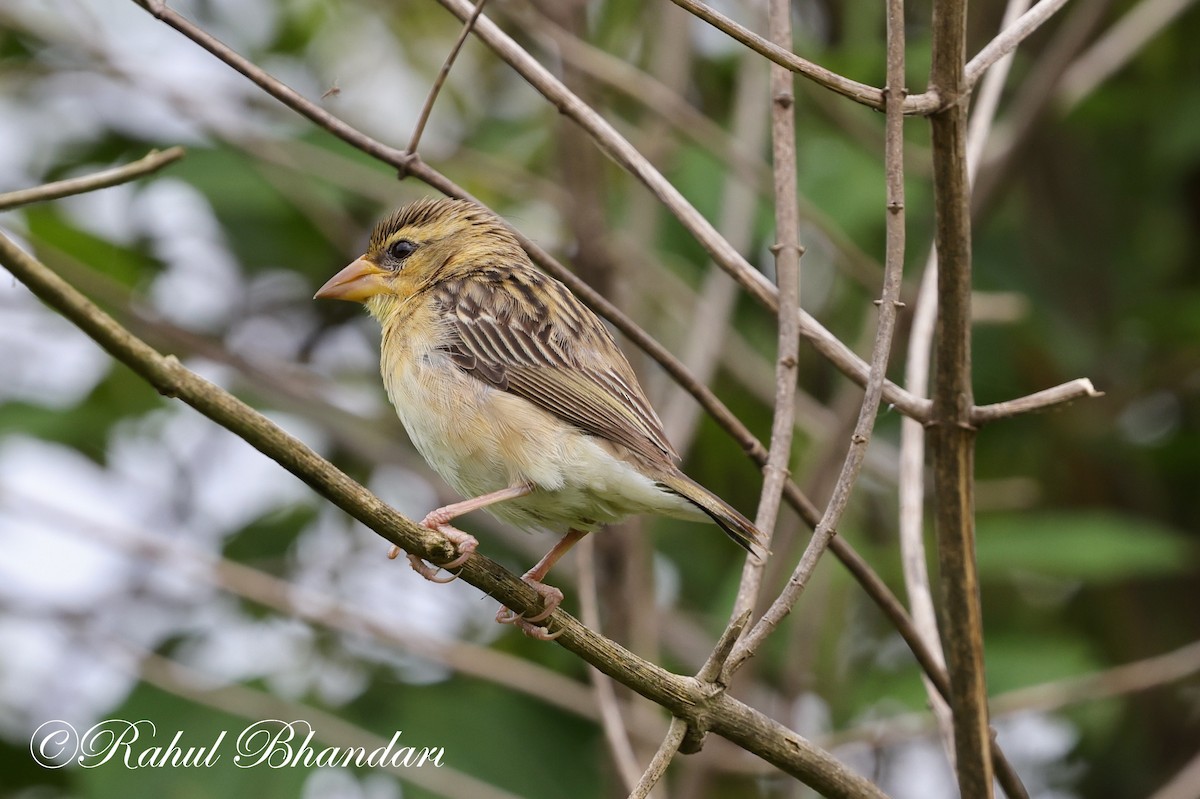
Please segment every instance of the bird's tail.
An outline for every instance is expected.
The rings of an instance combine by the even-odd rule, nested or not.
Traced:
[[[664,488],[686,499],[710,517],[727,534],[738,544],[760,560],[766,559],[767,552],[764,542],[764,537],[754,524],[727,503],[682,473],[678,472],[661,477],[657,482]]]

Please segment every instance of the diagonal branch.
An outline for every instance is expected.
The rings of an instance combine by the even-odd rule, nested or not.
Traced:
[[[844,77],[791,52],[789,39],[786,47],[778,41],[769,40],[736,22],[710,6],[697,0],[671,0],[677,5],[788,71],[793,72],[848,98],[877,110],[882,110],[884,106],[884,96],[880,89]]]
[[[79,177],[42,185],[27,189],[0,194],[0,211],[5,211],[25,205],[58,199],[120,184],[154,172],[183,157],[185,153],[184,148],[176,146],[163,151],[154,150],[138,161],[111,169]]]
[[[434,562],[449,560],[456,553],[450,541],[402,516],[319,455],[240,400],[182,366],[173,356],[164,356],[134,336],[33,257],[0,234],[0,262],[46,304],[58,311],[165,396],[178,398],[243,439],[392,544]],[[593,632],[559,608],[545,623],[563,631],[556,643],[679,717],[716,732],[823,793],[835,797],[883,797],[878,788],[805,739],[743,703],[724,694],[714,697],[694,679],[673,674]],[[475,552],[461,568],[460,578],[518,612],[532,612],[541,607],[541,599],[528,585],[490,559]]]
[[[775,257],[779,301],[774,408],[768,454],[763,469],[764,478],[755,524],[764,536],[763,547],[769,550],[785,485],[788,481],[794,427],[799,347],[799,331],[796,321],[800,305],[801,259],[804,249],[800,242],[797,197],[796,136],[793,73],[777,65],[771,65],[769,82],[771,105],[775,220],[776,240],[771,249]],[[765,559],[749,558],[745,562],[731,617],[734,621],[755,608],[766,563]],[[792,42],[789,0],[771,0],[768,12],[768,26],[771,38],[776,44]]]
[[[902,2],[891,0],[888,11],[888,73],[885,160],[886,186],[886,224],[885,269],[881,297],[878,301],[879,317],[866,389],[847,453],[830,501],[787,585],[760,620],[734,650],[724,673],[725,682],[749,658],[792,609],[804,590],[820,558],[833,539],[862,466],[884,392],[885,377],[897,318],[905,249],[905,227],[903,169],[904,35]]]
[[[982,49],[967,64],[965,70],[965,84],[967,92],[971,91],[988,69],[1014,50],[1023,41],[1062,8],[1068,0],[1043,0],[1031,8],[1015,20]]]
[[[290,108],[357,149],[419,179],[448,196],[472,199],[469,193],[412,154],[408,154],[372,139],[308,100],[167,7],[158,4],[148,11],[204,48]],[[609,321],[667,371],[760,466],[766,463],[767,450],[734,414],[670,352],[611,303],[519,231],[511,229],[536,264],[567,285],[586,304]],[[935,662],[911,630],[911,622],[888,588],[847,543],[835,539],[831,548],[898,628],[918,659],[935,679],[940,670],[930,668]],[[826,329],[801,310],[800,315],[802,334],[859,384],[865,385],[870,368]],[[785,500],[813,527],[819,519],[819,512],[792,481],[785,487]],[[912,418],[925,418],[931,405],[928,399],[915,398],[910,406]],[[884,383],[884,399],[895,400],[888,392],[891,383]],[[145,6],[150,0],[134,0]]]
[[[435,102],[463,45],[468,37],[487,0],[478,0],[470,16],[466,19],[457,39],[452,46],[429,91],[413,130],[406,152],[411,154],[416,153],[425,127],[430,116]]]
[[[320,108],[166,6],[145,0],[135,0],[158,18],[198,44],[290,108],[357,149],[399,169],[402,175],[411,175],[450,197],[471,198],[469,193],[415,156],[380,143]],[[709,388],[698,381],[670,352],[597,292],[517,230],[513,231],[536,264],[563,282],[592,309],[608,320],[659,364],[743,447],[749,457],[761,466],[766,462],[767,450]],[[943,692],[949,694],[945,673],[912,629],[911,621],[895,596],[847,542],[834,538],[829,546],[898,629],[919,662]],[[865,385],[871,368],[802,309],[800,313],[802,335],[860,385]],[[819,512],[792,481],[785,486],[785,499],[811,527],[819,522]],[[925,418],[932,403],[927,399],[912,397],[912,403],[889,391],[893,384],[884,382],[883,399],[907,402],[911,418]]]
[[[486,17],[481,17],[474,30],[480,39],[558,109],[582,127],[605,154],[643,183],[678,220],[717,263],[741,284],[753,298],[773,313],[778,313],[778,291],[768,279],[746,261],[652,164],[614,128]],[[855,355],[810,315],[801,310],[799,317],[801,332],[819,352],[859,385],[866,386],[871,367]],[[928,402],[914,397],[888,380],[884,387],[884,397],[905,414],[923,419],[928,411]],[[438,0],[460,19],[465,19],[473,8],[467,0]]]

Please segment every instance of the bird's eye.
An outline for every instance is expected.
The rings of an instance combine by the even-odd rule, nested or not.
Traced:
[[[409,256],[417,249],[417,245],[412,241],[405,239],[400,239],[390,244],[387,251],[390,257],[400,262],[404,261]]]

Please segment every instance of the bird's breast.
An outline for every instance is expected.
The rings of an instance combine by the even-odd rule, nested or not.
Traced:
[[[436,336],[425,338],[385,331],[381,369],[387,392],[411,440],[428,464],[460,494],[470,498],[526,482],[536,489],[530,496],[494,506],[488,510],[509,522],[523,526],[588,529],[638,513],[652,512],[695,517],[695,509],[676,495],[665,492],[611,446],[606,445],[519,396],[501,391],[461,370],[440,346],[443,342]]]

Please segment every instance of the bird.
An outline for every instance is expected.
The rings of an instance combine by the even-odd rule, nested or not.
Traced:
[[[398,209],[376,224],[364,253],[327,281],[314,298],[360,302],[381,325],[380,368],[386,392],[413,444],[426,461],[464,500],[431,511],[420,524],[448,536],[458,556],[436,567],[410,553],[410,566],[429,581],[449,582],[478,546],[478,540],[450,524],[459,516],[481,508],[513,526],[561,531],[562,537],[522,579],[542,597],[542,611],[526,617],[501,607],[498,622],[515,624],[532,637],[550,640],[560,635],[541,625],[564,599],[561,590],[542,582],[555,563],[586,534],[632,515],[653,514],[715,523],[753,557],[765,558],[764,537],[745,516],[680,471],[679,458],[628,361],[604,323],[563,284],[538,270],[507,225],[490,210],[470,200],[426,197]]]

